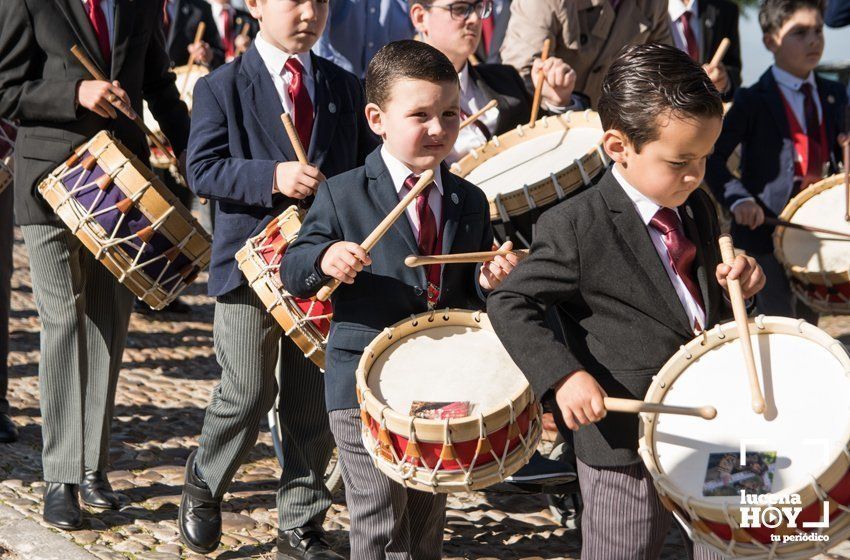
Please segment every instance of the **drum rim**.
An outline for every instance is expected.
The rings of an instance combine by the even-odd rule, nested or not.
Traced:
[[[485,312],[450,308],[446,308],[414,315],[383,330],[366,347],[356,370],[356,383],[358,400],[367,413],[379,423],[383,420],[390,431],[402,435],[407,434],[414,429],[418,440],[436,443],[445,442],[445,432],[448,426],[452,441],[466,441],[479,438],[480,432],[480,419],[491,420],[487,427],[487,434],[495,432],[510,424],[510,416],[499,422],[492,421],[505,415],[504,408],[509,401],[512,405],[515,419],[521,416],[535,400],[531,386],[528,382],[502,403],[481,411],[477,414],[449,420],[434,420],[410,417],[395,410],[379,400],[368,387],[368,375],[375,362],[384,351],[395,344],[395,340],[433,327],[428,325],[441,319],[439,326],[468,326],[494,331]]]
[[[738,338],[738,330],[735,321],[717,325],[709,331],[704,332],[681,347],[661,368],[647,391],[646,402],[661,403],[673,383],[687,368],[688,362],[693,358],[698,358],[709,351]],[[660,494],[673,498],[680,504],[687,503],[694,511],[719,513],[727,510],[735,520],[740,516],[740,508],[732,504],[723,508],[717,503],[686,495],[666,474],[657,460],[658,454],[655,444],[655,421],[657,414],[640,414],[639,453]],[[825,332],[801,319],[797,320],[790,318],[761,315],[749,321],[751,334],[766,329],[769,333],[798,335],[819,344],[826,349],[844,366],[845,372],[850,372],[850,357],[842,344]],[[830,460],[829,465],[815,481],[830,490],[850,471],[850,458],[840,449]],[[796,493],[802,497],[814,494],[811,483],[800,488],[787,488],[777,495]],[[699,515],[700,519],[706,519],[719,522],[709,515]],[[803,500],[804,507],[816,500]],[[850,441],[849,431],[845,448],[846,450]]]

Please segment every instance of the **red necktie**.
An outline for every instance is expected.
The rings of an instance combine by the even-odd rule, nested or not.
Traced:
[[[494,31],[494,17],[492,13],[482,21],[482,38],[484,45],[484,50],[487,55],[491,54],[490,53],[490,47]]]
[[[306,152],[309,148],[313,125],[313,106],[306,88],[303,82],[303,66],[297,58],[293,56],[286,61],[284,68],[291,73],[291,79],[288,89],[288,93],[293,103],[294,109],[294,123],[300,140]]]
[[[679,276],[698,305],[704,310],[704,305],[699,287],[693,276],[693,265],[696,254],[696,246],[684,235],[681,222],[677,214],[674,210],[662,207],[656,213],[650,221],[650,225],[662,235],[662,239],[668,251],[669,262],[675,273]]]
[[[436,219],[428,201],[431,190],[436,186],[432,181],[416,198],[416,207],[419,224],[418,246],[420,254],[424,256],[438,254],[441,248],[437,247],[438,236]],[[429,283],[438,288],[440,281],[440,265],[428,265],[426,275]],[[405,187],[409,192],[416,185],[418,178],[415,174],[410,174],[404,182]]]
[[[223,32],[222,40],[226,57],[229,59],[234,56],[234,43],[232,33],[231,15],[228,8],[224,7],[221,12],[222,25],[224,33]]]
[[[691,25],[690,19],[693,15],[690,11],[686,11],[680,16],[680,20],[682,27],[682,31],[686,42],[687,52],[692,59],[696,62],[699,62],[699,49],[694,31]]]
[[[807,82],[802,84],[801,89],[804,95],[804,108],[808,151],[807,156],[807,169],[804,171],[807,177],[815,177],[820,178],[823,172],[822,168],[823,164],[820,141],[820,122],[811,84]]]
[[[100,6],[100,0],[86,0],[86,7],[87,14],[97,37],[100,50],[105,62],[108,64],[111,62],[111,49],[107,21],[103,11]]]

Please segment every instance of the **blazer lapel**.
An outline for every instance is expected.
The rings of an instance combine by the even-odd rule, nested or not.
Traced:
[[[381,156],[379,147],[366,158],[366,170],[367,176],[370,180],[370,191],[373,195],[381,213],[379,220],[390,214],[400,201],[399,196],[389,172]],[[417,240],[405,213],[394,222],[392,227],[404,240],[413,254],[419,254],[419,250]],[[424,278],[424,271],[421,276]]]
[[[270,142],[277,150],[282,160],[287,161],[297,161],[297,158],[279,116],[283,113],[283,107],[273,82],[256,48],[252,46],[243,57],[243,64],[240,72],[247,74],[246,77],[249,81],[248,90],[248,95],[250,99],[249,108],[255,119],[267,136]]]
[[[455,175],[449,172],[445,165],[441,165],[440,169],[443,186],[442,209],[443,233],[443,237],[441,250],[443,254],[450,254],[452,249],[464,203],[466,195],[466,189],[459,184]]]
[[[717,11],[716,6],[712,4],[708,4],[704,1],[698,2],[699,18],[701,23],[702,39],[702,58],[703,62],[709,62],[715,53],[711,51],[714,44],[715,32],[715,27],[717,20]]]
[[[317,56],[311,54],[314,73],[314,85],[315,101],[313,131],[308,152],[308,159],[314,166],[321,167],[334,135],[338,119],[338,113],[341,108],[340,103],[333,90],[333,76]]]
[[[503,123],[509,116],[509,105],[502,94],[498,93],[490,87],[477,70],[471,64],[468,65],[470,78],[481,91],[487,99],[496,99],[499,113],[495,127],[491,132],[494,136],[498,130],[503,130]]]
[[[95,33],[81,0],[55,0],[60,10],[68,21],[76,36],[82,49],[85,50],[90,59],[94,61],[101,71],[108,75],[108,66],[102,55]]]
[[[702,298],[704,309],[706,316],[705,320],[707,324],[701,326],[705,329],[714,324],[713,317],[710,316],[710,311],[712,307],[710,299],[710,282],[714,280],[714,276],[709,274],[708,251],[702,249],[704,242],[700,234],[700,229],[694,217],[694,208],[687,202],[678,208],[678,211],[683,223],[686,235],[691,242],[693,242],[697,249],[697,260],[695,264],[695,273]]]
[[[644,309],[648,314],[661,313],[655,316],[662,322],[689,336],[693,335],[692,326],[648,233],[646,226],[635,209],[633,204],[609,170],[603,177],[598,185],[601,193],[612,213],[612,220],[620,235],[634,257],[638,267],[645,275],[645,285],[648,289],[657,293],[668,309],[668,313],[664,314],[662,309],[649,305]]]
[[[135,0],[115,0],[115,12],[112,55],[111,73],[113,79],[118,76],[127,55],[128,46],[128,42],[131,35],[135,20],[136,4]]]
[[[776,123],[783,138],[791,138],[790,127],[784,106],[782,95],[778,85],[773,76],[770,67],[762,76],[759,81],[759,87],[764,95],[765,101]]]

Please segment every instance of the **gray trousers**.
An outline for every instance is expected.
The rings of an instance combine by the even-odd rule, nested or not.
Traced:
[[[108,448],[116,388],[134,297],[62,224],[40,224],[23,226],[22,231],[29,254],[34,296],[41,323],[39,378],[43,444],[43,468],[45,481],[76,484],[81,482],[84,469],[105,470],[108,465]]]
[[[330,411],[330,423],[338,449],[350,518],[350,537],[351,558],[359,560],[429,560],[441,558],[445,518],[446,494],[432,494],[406,488],[390,479],[376,468],[361,439],[361,423],[358,408]]]
[[[8,380],[9,318],[11,298],[11,278],[13,271],[14,219],[13,206],[13,189],[10,184],[0,195],[0,414],[9,414],[9,403],[7,399]]]
[[[217,299],[214,322],[214,343],[218,362],[222,368],[221,382],[215,387],[205,415],[196,461],[198,469],[214,495],[220,498],[226,493],[237,470],[256,443],[261,421],[272,406],[278,389],[275,377],[279,348],[283,347],[280,413],[284,461],[278,492],[279,530],[300,527],[312,521],[322,522],[332,499],[324,484],[324,473],[333,451],[333,442],[324,405],[324,382],[322,374],[287,337],[283,337],[282,329],[267,311],[251,288],[245,285]]]
[[[657,560],[671,526],[672,516],[661,504],[650,476],[643,464],[612,468],[595,468],[577,460],[577,469],[584,506],[582,517],[582,560]],[[694,560],[719,560],[723,557],[698,544],[694,549]]]

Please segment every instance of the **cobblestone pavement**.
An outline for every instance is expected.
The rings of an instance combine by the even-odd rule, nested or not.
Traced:
[[[201,558],[181,547],[175,522],[186,458],[196,445],[204,409],[220,371],[212,347],[213,300],[205,295],[204,276],[182,298],[195,310],[191,317],[159,315],[151,319],[134,313],[118,389],[110,453],[112,468],[109,476],[115,489],[126,497],[121,511],[88,511],[84,530],[61,534],[101,559],[156,559]],[[547,559],[579,557],[580,545],[575,531],[560,526],[548,509],[544,497],[474,493],[450,497],[447,518],[445,555],[450,558]],[[33,300],[25,248],[17,231],[12,297],[10,402],[22,435],[20,443],[0,447],[0,501],[40,523],[41,482],[40,433],[37,369],[39,358],[39,323]],[[212,556],[221,559],[274,558],[273,542],[276,531],[275,487],[279,469],[266,428],[224,500],[224,535],[220,549]],[[324,525],[345,553],[349,517],[342,498],[338,495]],[[664,550],[664,560],[686,558],[679,535],[672,531]],[[850,334],[850,322],[828,318],[821,323],[834,335]],[[828,558],[850,558],[850,548],[844,544],[844,551]],[[0,550],[0,558],[10,558],[7,551]]]

